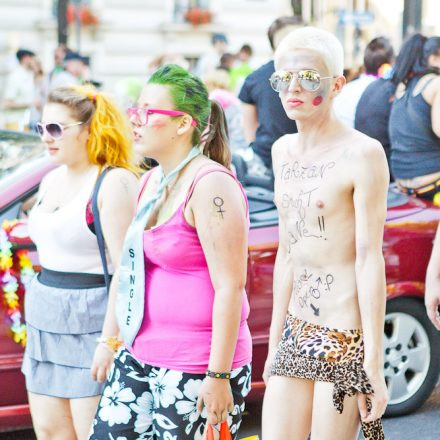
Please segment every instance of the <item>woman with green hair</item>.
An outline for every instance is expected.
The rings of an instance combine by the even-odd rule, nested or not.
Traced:
[[[244,288],[247,274],[248,204],[243,190],[230,168],[230,155],[223,111],[217,103],[209,101],[207,91],[201,80],[176,65],[165,65],[153,74],[141,94],[137,107],[129,110],[134,127],[135,147],[143,156],[157,160],[159,166],[146,174],[142,181],[136,215],[127,233],[118,277],[119,287],[117,296],[108,300],[113,303],[123,345],[117,351],[115,361],[98,408],[90,438],[159,439],[204,439],[206,426],[227,422],[233,439],[236,438],[250,384],[252,342],[247,322],[249,306]],[[117,335],[104,341],[114,348]]]

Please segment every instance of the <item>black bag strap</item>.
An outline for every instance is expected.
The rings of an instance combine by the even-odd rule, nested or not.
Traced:
[[[105,243],[103,235],[102,230],[99,211],[98,204],[98,195],[100,187],[104,178],[108,171],[112,170],[112,167],[106,167],[100,174],[97,180],[93,191],[92,200],[92,209],[94,226],[96,235],[103,268],[106,287],[108,293],[110,288],[110,277],[108,272],[108,268],[105,250]]]

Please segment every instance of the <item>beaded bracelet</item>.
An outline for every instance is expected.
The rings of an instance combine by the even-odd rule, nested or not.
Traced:
[[[107,348],[113,352],[115,352],[119,349],[122,344],[122,342],[115,336],[111,336],[113,337],[98,337],[96,340],[97,342],[102,344],[106,346]]]
[[[230,379],[231,375],[230,373],[220,373],[207,370],[205,374],[209,377],[219,379]]]

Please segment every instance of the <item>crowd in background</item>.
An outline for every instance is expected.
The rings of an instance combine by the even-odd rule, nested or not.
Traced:
[[[60,45],[54,52],[54,68],[45,74],[35,53],[24,48],[17,51],[18,65],[8,78],[2,102],[6,129],[38,131],[59,168],[46,175],[29,218],[31,237],[36,244],[44,270],[27,293],[28,342],[23,366],[36,433],[67,432],[65,436],[85,438],[93,422],[90,439],[116,435],[114,425],[123,425],[118,434],[155,432],[162,438],[171,438],[170,431],[178,427],[180,438],[200,438],[205,424],[183,398],[191,387],[194,396],[200,395],[208,408],[208,422],[214,425],[226,421],[230,412],[233,417],[230,428],[234,435],[238,431],[250,380],[251,338],[247,323],[249,307],[244,289],[246,276],[248,207],[242,184],[251,175],[273,181],[271,149],[277,138],[298,131],[294,120],[289,119],[269,80],[275,71],[273,58],[254,70],[251,45],[244,43],[236,54],[228,51],[228,38],[223,34],[212,34],[212,47],[193,67],[180,54],[164,54],[150,61],[143,81],[127,78],[116,84],[114,93],[122,110],[129,110],[130,122],[105,94],[98,91],[102,85],[93,78],[89,58]],[[387,37],[374,38],[366,47],[363,67],[335,99],[334,112],[343,122],[382,142],[395,181],[402,191],[415,196],[434,199],[440,192],[440,37],[427,38],[417,33],[404,43],[397,58]],[[99,312],[99,316],[88,321],[79,315],[75,327],[62,318],[62,310],[81,310],[76,290],[88,288],[91,282],[96,296],[87,306]],[[154,400],[161,422],[143,421],[139,405],[149,406],[148,398],[167,381],[176,390],[172,402]],[[267,36],[274,53],[285,35],[302,25],[296,17],[280,17],[270,25]],[[133,138],[141,156],[152,158],[162,165],[145,174],[140,195],[136,197],[137,160],[130,155]],[[109,414],[111,392],[125,387],[132,413]],[[72,197],[75,202],[70,238],[53,231],[68,229],[62,216]],[[109,377],[114,352],[109,343],[118,343],[118,327],[127,346],[119,351]],[[103,168],[110,173],[103,185],[99,210],[97,179]],[[218,414],[209,410],[209,400],[214,394],[222,404]],[[223,383],[209,380],[231,379],[236,408]],[[178,303],[172,293],[179,288],[192,300]],[[293,74],[285,90],[306,86]],[[215,335],[211,346],[210,332],[197,340],[202,322]],[[117,303],[116,291],[129,293],[131,299]],[[149,317],[132,315],[132,311],[144,310],[144,293]],[[170,117],[147,124],[152,113]],[[200,179],[215,172],[215,180],[205,178],[206,185],[195,186]],[[65,399],[82,399],[80,405],[69,407]],[[84,359],[76,359],[77,346],[83,347]],[[225,345],[217,334],[238,344]],[[206,200],[211,200],[216,209],[206,210]],[[44,301],[53,297],[51,314]],[[140,207],[129,227],[136,202]],[[226,202],[229,209],[226,221],[222,208]],[[106,376],[110,379],[105,388],[99,384]],[[220,293],[222,299],[214,304],[214,297]],[[101,391],[105,395],[96,410]],[[192,311],[181,313],[189,303]],[[235,171],[230,170],[231,154]]]
[[[403,97],[402,87],[410,86],[412,91],[418,79],[426,75],[438,75],[440,66],[440,37],[428,38],[417,34],[405,42],[396,63],[394,49],[386,37],[376,37],[366,45],[363,67],[344,72],[349,81],[335,100],[334,109],[337,116],[347,124],[380,141],[387,155],[392,181],[396,176],[403,191],[410,192],[438,179],[440,152],[439,129],[434,121],[438,105],[433,97],[438,95],[436,82],[424,85],[416,104],[420,120],[414,125],[422,127],[415,136],[402,117],[408,109],[408,99],[394,99],[397,94]],[[123,78],[116,83],[112,92],[123,109],[136,103],[144,83],[157,69],[166,64],[176,64],[191,71],[203,80],[209,91],[211,99],[217,100],[225,111],[231,151],[242,158],[245,173],[271,177],[271,148],[274,142],[284,134],[296,132],[295,123],[287,118],[278,98],[270,87],[268,79],[274,70],[273,59],[256,69],[251,60],[253,51],[249,44],[243,44],[235,54],[230,50],[227,36],[221,33],[214,33],[211,38],[211,48],[193,65],[180,54],[162,54],[149,61],[144,78]],[[21,49],[16,52],[18,66],[10,73],[2,98],[3,128],[14,130],[35,130],[35,124],[39,121],[43,105],[52,90],[60,86],[89,83],[99,88],[102,84],[93,79],[89,58],[64,46],[58,46],[54,52],[54,68],[49,72],[44,72],[37,54],[27,49]],[[298,17],[279,17],[268,29],[268,38],[273,51],[283,34],[302,24]],[[427,180],[411,180],[424,175],[428,176]],[[419,160],[413,161],[413,150],[417,152]],[[400,133],[402,127],[406,127],[406,133]],[[435,193],[438,188],[438,181],[433,189]],[[430,164],[423,167],[420,163]]]

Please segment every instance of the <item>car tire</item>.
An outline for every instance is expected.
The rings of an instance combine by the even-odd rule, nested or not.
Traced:
[[[431,394],[437,383],[440,371],[440,335],[428,319],[424,305],[420,299],[408,297],[401,297],[388,301],[386,309],[384,336],[384,367],[385,377],[390,394],[385,416],[400,416],[411,413],[421,407]]]

